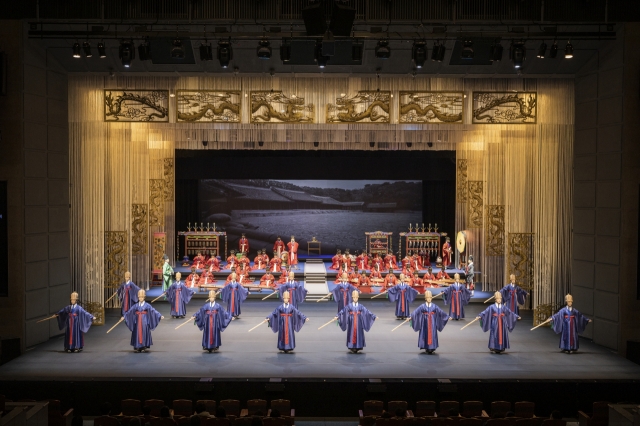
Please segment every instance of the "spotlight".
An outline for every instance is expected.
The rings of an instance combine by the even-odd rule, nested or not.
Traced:
[[[565,59],[569,59],[573,58],[573,47],[570,41],[566,44],[565,49]]]
[[[119,49],[119,57],[124,67],[129,68],[133,59],[135,59],[135,47],[132,41],[121,41]]]
[[[229,41],[224,41],[220,40],[218,44],[217,51],[217,58],[222,68],[227,68],[230,62],[233,58],[233,51],[231,45]]]
[[[100,59],[101,58],[106,58],[106,50],[105,46],[103,42],[99,42],[97,45],[97,47]]]
[[[318,146],[319,148],[319,142],[313,142],[313,146],[317,148]]]
[[[427,59],[428,55],[426,43],[425,41],[414,41],[412,49],[412,59],[414,63],[416,68],[423,68],[424,64]]]
[[[149,45],[148,41],[143,41],[138,47],[138,56],[141,61],[146,61],[151,59],[150,45]]]
[[[291,58],[291,47],[290,43],[286,40],[283,40],[283,41],[280,47],[280,57],[281,61],[285,64],[289,63]]]
[[[89,58],[92,57],[91,47],[90,46],[89,42],[85,41],[84,43],[83,41],[83,49],[85,56],[85,57]]]
[[[390,57],[391,53],[388,40],[379,40],[375,48],[375,54],[376,58],[381,59],[387,59]]]
[[[510,54],[510,59],[512,60],[515,69],[521,69],[523,63],[526,58],[526,48],[523,41],[518,42],[511,43]]]
[[[200,47],[199,48],[200,60],[203,61],[209,61],[213,59],[212,48],[211,44],[205,43],[201,43]]]
[[[445,46],[438,41],[439,42],[435,42],[432,51],[431,60],[434,61],[441,62],[443,61],[446,49]]]
[[[182,42],[180,39],[175,39],[173,42],[173,46],[171,50],[171,58],[176,59],[184,59],[185,55],[185,54]]]
[[[549,57],[552,58],[556,58],[558,50],[558,48],[557,41],[554,41],[554,42],[550,49]]]
[[[318,41],[316,44],[315,49],[315,60],[321,69],[325,68],[328,62],[329,58],[328,56],[323,55],[322,48],[322,42]]]
[[[258,143],[259,147],[263,147],[264,143],[263,141],[259,141]]]
[[[543,59],[544,58],[545,58],[547,46],[545,42],[543,41],[539,47],[538,49],[537,58]]]
[[[375,147],[375,142],[369,142],[369,145],[371,148]]]
[[[474,59],[473,42],[470,40],[465,40],[463,43],[463,47],[461,51],[461,58],[464,59]]]
[[[503,51],[503,47],[499,41],[495,41],[492,45],[490,49],[490,61],[493,62],[500,62],[502,59]]]
[[[272,49],[271,49],[269,40],[264,39],[266,40],[261,40],[259,41],[259,45],[257,48],[257,54],[258,58],[264,60],[268,60],[271,58],[272,54]]]
[[[80,46],[77,42],[73,44],[73,57],[76,58],[80,58],[81,56]]]

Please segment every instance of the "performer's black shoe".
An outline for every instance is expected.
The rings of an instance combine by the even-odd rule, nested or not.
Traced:
[[[217,352],[219,349],[219,347],[215,347],[214,349],[213,347],[213,351]]]
[[[213,349],[207,349],[208,352],[211,353]]]
[[[434,350],[430,350],[428,349],[425,351],[429,354],[433,354],[434,352]]]
[[[66,354],[67,353],[71,353],[72,351],[69,349],[65,349]]]

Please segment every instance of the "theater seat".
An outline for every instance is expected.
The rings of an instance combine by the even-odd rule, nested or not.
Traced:
[[[408,409],[407,411],[408,405],[409,404],[405,401],[389,401],[387,404],[387,411],[394,415],[395,415],[396,410],[401,409],[409,414]],[[411,415],[412,417],[412,412]]]
[[[221,400],[220,402],[220,406],[224,408],[226,412],[227,415],[232,415],[236,417],[240,417],[240,403],[238,400],[228,399],[226,400]]]
[[[118,419],[114,417],[110,416],[99,416],[94,419],[94,426],[120,426],[120,423]]]
[[[372,426],[375,424],[378,417],[371,415],[373,416],[368,416],[360,417],[359,422],[359,426]]]
[[[165,405],[164,400],[151,399],[149,400],[145,400],[144,405],[146,407],[150,407],[151,409],[151,416],[155,417],[159,417],[161,408]]]
[[[190,416],[194,414],[193,404],[191,400],[178,399],[173,401],[172,406],[175,415],[184,416]]]
[[[515,417],[520,417],[524,419],[526,418],[530,418],[534,417],[535,405],[533,402],[521,401],[523,402],[516,402],[514,406]]]
[[[541,424],[541,426],[566,426],[566,420],[560,419],[545,419]]]
[[[485,411],[483,409],[483,403],[480,401],[464,401],[463,404],[462,416],[470,418],[470,417],[474,417],[487,416]]]
[[[253,399],[247,401],[247,414],[250,416],[256,415],[257,412],[261,412],[264,417],[267,413],[267,401],[262,399]]]
[[[459,420],[458,425],[459,426],[483,426],[483,421],[479,419],[475,418],[464,418]]]
[[[609,411],[608,402],[598,401],[600,402],[594,402],[592,408],[592,412],[591,414],[580,411],[578,411],[578,420],[579,426],[608,426],[609,422]]]
[[[435,415],[436,402],[432,401],[416,401],[416,409],[414,413],[415,417],[427,417],[427,416],[431,417]]]
[[[359,410],[359,417],[370,416],[381,416],[384,410],[382,401],[372,400],[364,401],[363,408],[362,410]]]
[[[142,408],[141,401],[136,399],[125,399],[121,401],[121,414],[124,416],[138,416],[142,415]]]
[[[290,400],[282,399],[277,399],[275,400],[271,400],[270,406],[272,410],[278,410],[281,415],[295,417],[295,409],[292,410]]]
[[[215,400],[198,400],[197,399],[196,404],[202,403],[206,406],[206,411],[210,413],[210,415],[214,415],[217,406]]]
[[[460,403],[457,401],[441,401],[439,407],[438,416],[441,417],[445,417],[449,416],[450,410],[455,410],[456,414],[459,414],[460,410]]]
[[[496,415],[496,414],[501,415],[505,415],[507,412],[512,411],[511,404],[511,402],[503,401],[493,401],[491,404],[491,408],[490,413],[492,417]]]

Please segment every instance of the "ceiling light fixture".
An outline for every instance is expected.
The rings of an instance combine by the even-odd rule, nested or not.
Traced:
[[[423,68],[424,64],[428,57],[428,54],[426,42],[423,40],[419,41],[414,41],[412,49],[412,60],[416,68]]]
[[[200,60],[203,61],[208,61],[213,60],[213,58],[212,47],[210,43],[206,43],[206,39],[205,42],[201,43],[199,50]]]
[[[81,57],[81,53],[80,44],[77,42],[73,44],[73,57],[75,58],[79,58]]]
[[[291,45],[288,40],[284,39],[280,47],[280,58],[284,65],[285,64],[289,63],[291,58]]]
[[[493,62],[499,62],[502,60],[503,52],[503,47],[500,42],[501,41],[496,40],[492,45],[490,49],[490,61]]]
[[[375,48],[375,54],[376,58],[381,59],[389,59],[391,54],[391,51],[389,45],[389,41],[387,40],[379,40]]]
[[[558,48],[557,41],[554,41],[554,42],[550,49],[549,56],[551,58],[556,58],[557,56]]]
[[[100,59],[106,58],[106,50],[105,46],[103,42],[99,42],[98,44],[97,42],[97,48],[99,56]]]
[[[322,43],[323,42],[320,41],[316,42],[315,51],[315,60],[317,64],[321,69],[325,68],[329,60],[328,56],[323,55],[322,48]]]
[[[473,42],[470,40],[466,40],[463,42],[463,46],[461,52],[461,58],[464,59],[473,59],[474,57]]]
[[[83,49],[85,56],[86,57],[88,58],[92,57],[91,47],[89,43],[90,42],[85,41],[84,43],[83,41]]]
[[[259,44],[256,51],[258,58],[264,60],[268,60],[271,58],[272,54],[272,50],[270,46],[270,41],[266,39],[264,39],[259,41]]]
[[[173,41],[173,45],[171,49],[171,58],[176,59],[184,59],[185,55],[185,53],[182,42],[180,39],[176,39]]]
[[[573,58],[573,47],[570,41],[568,41],[565,47],[565,59],[569,59]]]
[[[523,41],[517,42],[512,42],[510,50],[510,59],[512,60],[515,69],[521,69],[523,65],[524,60],[526,60],[526,49],[525,45]]]
[[[148,41],[144,40],[138,47],[138,56],[141,61],[146,61],[151,59],[150,45]]]
[[[230,62],[233,58],[233,52],[232,47],[230,42],[222,40],[218,42],[217,53],[217,58],[222,68],[228,68]]]
[[[537,58],[543,59],[544,58],[545,58],[547,47],[546,43],[543,41],[540,45],[538,49]]]
[[[133,59],[135,59],[135,47],[132,41],[121,41],[119,48],[119,57],[123,66],[126,68],[129,68]]]

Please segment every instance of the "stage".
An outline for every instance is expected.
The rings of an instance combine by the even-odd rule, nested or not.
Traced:
[[[341,380],[392,379],[426,380],[433,379],[494,380],[640,380],[640,366],[586,339],[581,339],[579,352],[570,356],[558,350],[558,337],[548,327],[531,331],[531,311],[522,311],[523,320],[519,322],[510,337],[511,349],[502,355],[491,354],[487,347],[488,333],[483,333],[477,323],[460,332],[467,321],[450,321],[439,337],[440,347],[433,356],[420,352],[417,346],[417,335],[407,324],[394,332],[390,331],[401,322],[393,315],[395,305],[384,299],[366,301],[365,305],[379,317],[366,337],[367,346],[361,354],[350,354],[345,346],[346,336],[336,325],[330,325],[321,330],[316,329],[333,317],[337,311],[336,302],[304,303],[299,308],[311,319],[296,336],[297,349],[291,354],[279,353],[276,347],[276,335],[265,325],[248,334],[249,329],[264,319],[280,302],[249,300],[243,305],[241,319],[232,322],[222,336],[222,344],[219,353],[209,353],[201,349],[201,333],[196,326],[189,324],[177,330],[173,329],[185,320],[170,319],[168,303],[160,302],[154,304],[165,317],[153,334],[153,345],[149,353],[134,353],[129,344],[131,334],[123,323],[108,335],[106,331],[118,320],[118,310],[108,310],[106,326],[94,326],[85,337],[85,351],[72,355],[63,352],[62,336],[34,347],[18,358],[0,367],[0,376],[5,380],[104,380],[155,379],[187,380],[209,377],[218,380],[232,379],[265,380],[276,378]],[[466,307],[467,318],[472,318],[487,305],[472,303]],[[200,300],[188,306],[188,315],[192,315],[201,304]]]

